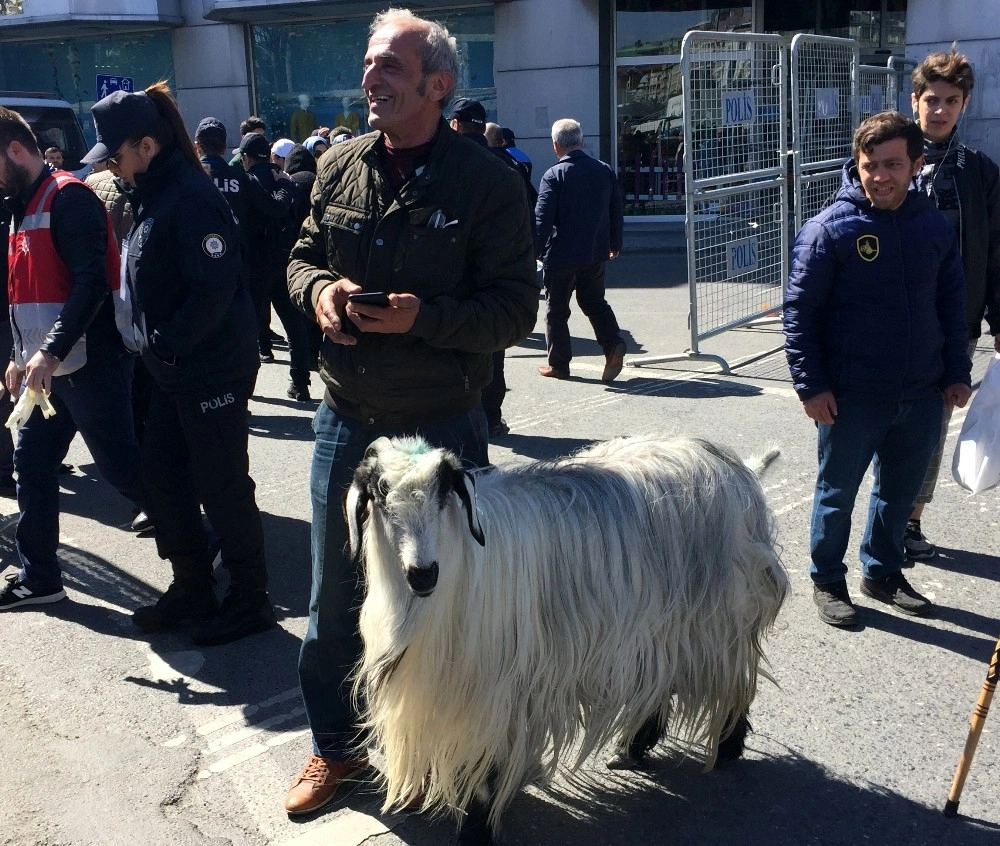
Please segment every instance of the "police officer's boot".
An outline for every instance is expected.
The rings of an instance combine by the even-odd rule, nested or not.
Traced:
[[[186,620],[204,620],[218,613],[219,605],[214,593],[214,580],[211,563],[206,556],[199,558],[179,557],[171,560],[173,572],[173,581],[164,594],[153,604],[136,609],[132,617],[133,622],[141,631],[149,633],[173,629]]]
[[[265,631],[277,626],[277,618],[265,588],[234,582],[229,588],[217,614],[197,626],[191,635],[194,643],[200,646],[209,646],[220,645],[231,642],[252,634]]]

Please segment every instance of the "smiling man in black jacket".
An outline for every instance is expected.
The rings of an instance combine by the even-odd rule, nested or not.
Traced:
[[[366,763],[359,753],[348,678],[361,653],[358,625],[361,589],[355,564],[346,554],[341,499],[368,444],[382,435],[420,434],[432,444],[450,448],[469,466],[488,465],[486,418],[480,394],[492,377],[491,354],[521,340],[534,326],[538,301],[528,212],[519,175],[487,150],[452,131],[441,115],[453,92],[459,69],[455,41],[443,27],[397,9],[374,19],[363,79],[373,133],[333,147],[322,156],[309,214],[291,255],[288,276],[292,300],[325,331],[320,368],[327,390],[313,423],[316,440],[311,473],[313,577],[309,624],[300,654],[299,673],[314,753],[287,794],[284,807],[291,814],[308,814],[332,800],[341,784]],[[362,305],[347,299],[362,290],[388,293],[388,306]]]

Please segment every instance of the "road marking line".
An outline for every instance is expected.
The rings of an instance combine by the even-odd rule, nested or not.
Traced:
[[[353,811],[339,815],[331,821],[315,827],[304,834],[283,842],[278,846],[327,846],[334,843],[338,846],[358,846],[368,838],[390,832],[392,828],[379,819],[360,812]]]
[[[238,707],[227,708],[222,715],[211,721],[195,728],[196,735],[203,737],[230,726],[241,722],[249,726],[247,719],[261,710],[300,696],[300,687],[295,687],[286,690],[258,703],[250,705],[244,708]],[[160,744],[165,747],[175,747],[183,745],[187,740],[187,735],[180,735]]]
[[[246,718],[251,716],[261,710],[296,697],[300,696],[300,687],[295,687],[289,689],[261,702],[242,708],[236,708],[208,723],[204,724],[196,729],[197,734],[201,736],[207,735],[238,722],[245,722]]]
[[[250,725],[210,741],[205,749],[203,754],[212,754],[268,730],[275,725],[279,725],[306,712],[301,706],[288,712],[275,715],[258,723]]]
[[[265,754],[272,748],[308,735],[311,731],[307,728],[299,730],[284,732],[273,737],[262,743],[256,743],[234,754],[219,760],[209,766],[207,770],[200,771],[197,776],[199,780],[205,780],[213,775],[221,773],[260,755]]]
[[[788,505],[774,511],[775,516],[779,516],[787,513],[797,508],[810,503],[813,501],[813,494],[812,494]]]

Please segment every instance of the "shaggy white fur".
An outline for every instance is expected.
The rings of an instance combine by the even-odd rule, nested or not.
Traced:
[[[466,474],[453,455],[416,439],[382,439],[371,446],[345,502],[354,553],[363,555],[368,590],[360,618],[365,651],[354,686],[374,743],[385,755],[386,808],[404,804],[421,788],[426,792],[425,808],[462,810],[489,784],[492,826],[525,782],[552,776],[561,762],[575,768],[591,753],[619,738],[631,738],[649,716],[670,714],[670,733],[706,747],[706,769],[714,762],[719,738],[753,701],[762,661],[761,637],[774,621],[788,589],[787,575],[775,551],[772,519],[756,476],[729,450],[702,441],[646,437],[610,441],[557,461]],[[568,763],[564,753],[579,740],[580,752]]]

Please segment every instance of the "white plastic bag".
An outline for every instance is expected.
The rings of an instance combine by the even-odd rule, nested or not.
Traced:
[[[1000,358],[1000,353],[996,353],[988,366],[981,384],[970,405],[958,439],[953,460],[952,473],[956,482],[973,493],[980,493],[1000,483],[1000,367],[994,366]]]
[[[44,418],[52,417],[56,412],[49,399],[47,393],[29,388],[24,388],[5,424],[11,431],[16,433],[31,415],[36,405],[40,407]]]

